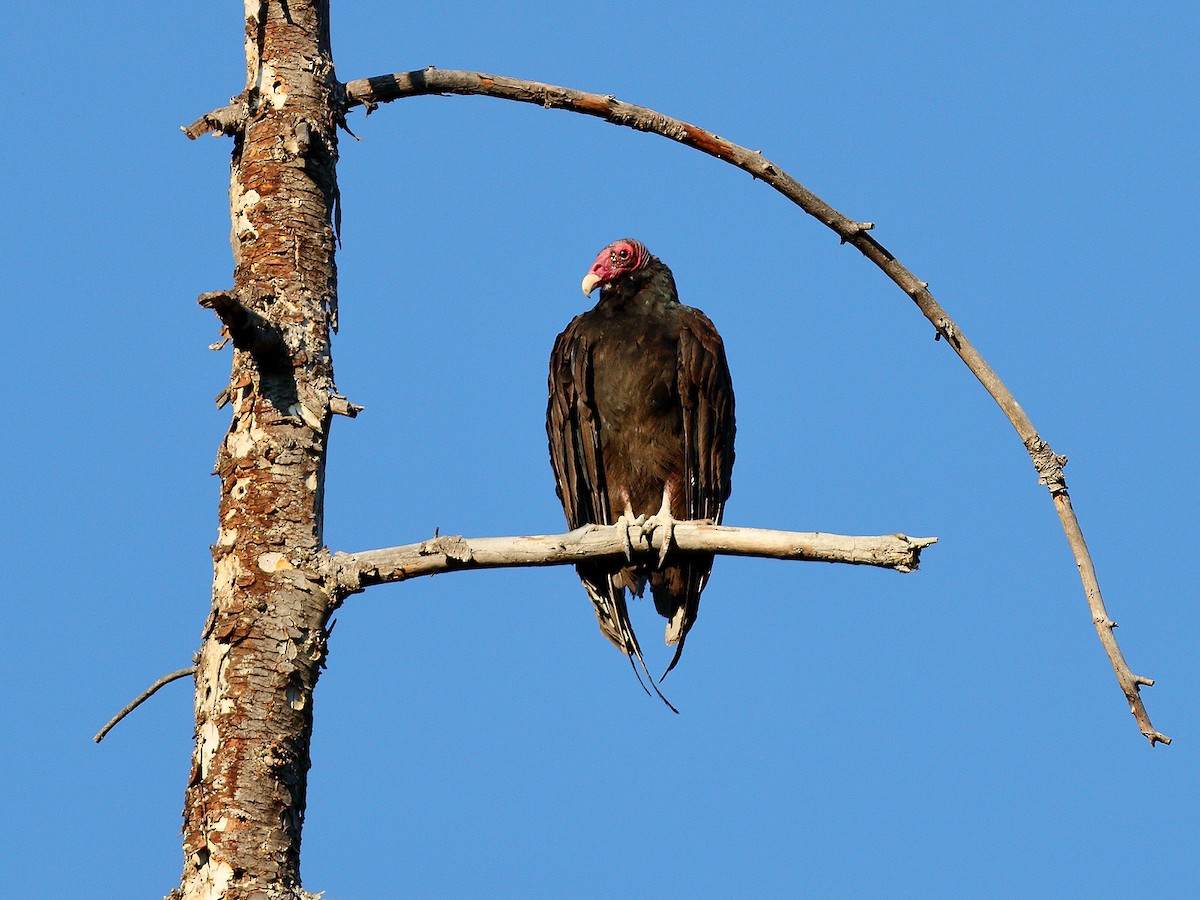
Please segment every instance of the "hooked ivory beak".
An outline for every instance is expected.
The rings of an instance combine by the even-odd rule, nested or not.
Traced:
[[[583,279],[581,287],[585,296],[589,296],[594,291],[596,287],[601,281],[601,277],[593,272],[589,272],[589,274]]]

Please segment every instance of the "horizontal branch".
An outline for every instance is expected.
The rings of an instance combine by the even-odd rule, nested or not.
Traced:
[[[413,544],[348,554],[339,552],[331,557],[330,568],[335,591],[342,597],[358,592],[369,586],[454,571],[475,569],[578,564],[584,560],[623,557],[626,551],[624,527],[588,525],[565,534],[471,538],[441,536]],[[908,572],[918,569],[921,550],[936,542],[938,538],[912,538],[902,534],[879,536],[847,536],[815,532],[795,532],[725,526],[696,521],[675,523],[671,552],[695,552],[875,566]],[[664,529],[647,529],[631,525],[628,534],[635,559],[656,560],[664,538]]]

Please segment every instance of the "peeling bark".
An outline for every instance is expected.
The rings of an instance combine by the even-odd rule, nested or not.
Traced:
[[[327,2],[292,0],[286,4],[247,2],[245,117],[236,124],[230,186],[235,289],[202,297],[220,315],[235,343],[231,379],[225,395],[232,405],[232,422],[218,452],[216,469],[221,485],[212,603],[196,665],[196,744],[184,807],[184,871],[176,898],[300,897],[299,854],[311,736],[313,690],[326,655],[326,625],[334,600],[322,583],[322,495],[333,380],[328,333],[336,286],[334,230],[337,91],[329,44]]]

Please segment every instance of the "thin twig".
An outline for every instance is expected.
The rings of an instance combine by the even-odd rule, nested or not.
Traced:
[[[345,111],[362,104],[370,112],[381,103],[412,96],[434,94],[465,94],[482,95],[568,110],[605,119],[611,123],[665,136],[736,166],[762,180],[838,234],[843,243],[850,243],[892,279],[915,303],[936,330],[935,336],[952,348],[998,404],[1023,442],[1050,493],[1079,570],[1094,625],[1141,731],[1150,742],[1169,744],[1171,739],[1154,729],[1139,694],[1140,687],[1154,682],[1130,671],[1112,633],[1111,619],[1104,606],[1092,562],[1060,470],[1066,459],[1053,453],[1035,430],[1031,421],[1012,394],[922,282],[869,234],[874,224],[848,218],[820,199],[762,154],[730,142],[702,128],[617,99],[613,96],[583,92],[564,87],[481,73],[430,68],[352,81],[345,85]]]
[[[110,720],[93,738],[94,742],[100,743],[111,729],[130,713],[154,694],[165,685],[194,673],[196,668],[193,666],[170,673],[161,677]]]
[[[332,556],[329,563],[333,582],[342,598],[372,585],[397,582],[416,577],[469,569],[576,564],[585,560],[626,555],[624,527],[588,525],[566,534],[472,538],[444,534],[416,544]],[[697,552],[876,566],[910,573],[918,568],[921,550],[937,541],[937,537],[915,538],[900,534],[867,537],[722,526],[700,521],[676,522],[670,552]],[[663,530],[631,526],[628,533],[634,555],[656,560],[664,538]]]

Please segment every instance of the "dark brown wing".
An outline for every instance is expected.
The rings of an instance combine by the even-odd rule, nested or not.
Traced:
[[[601,461],[598,414],[591,396],[591,349],[588,344],[584,316],[577,316],[556,339],[551,355],[548,385],[547,431],[551,464],[556,480],[556,490],[571,530],[589,523],[607,524],[609,520],[607,492]]]
[[[588,313],[575,318],[557,338],[550,359],[547,431],[551,464],[556,480],[556,488],[571,530],[587,524],[608,524],[612,523],[599,431],[599,417],[593,397],[592,349],[588,340]],[[641,655],[630,624],[623,590],[614,584],[610,567],[596,564],[584,564],[576,569],[594,605],[599,625],[604,635],[624,653]]]
[[[721,521],[724,505],[731,492],[731,477],[734,458],[735,420],[733,389],[722,340],[712,323],[702,311],[684,307],[688,314],[680,335],[678,383],[684,421],[684,470],[688,518]]]
[[[721,521],[725,503],[731,491],[735,430],[734,395],[722,340],[711,321],[699,310],[684,306],[684,322],[679,335],[678,387],[683,419],[683,481],[685,518]],[[697,616],[700,596],[711,572],[712,554],[697,556],[665,573],[665,590],[655,590],[656,607],[671,620],[667,629],[667,643],[678,645],[667,672],[675,666],[680,657],[686,637]]]

